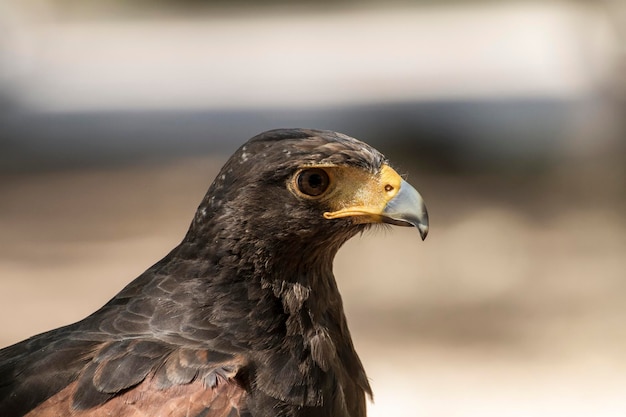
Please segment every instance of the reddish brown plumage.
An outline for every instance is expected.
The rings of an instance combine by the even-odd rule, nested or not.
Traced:
[[[72,383],[57,394],[45,401],[25,416],[30,417],[57,417],[61,416],[74,417],[169,417],[188,416],[221,417],[234,417],[239,416],[245,394],[244,388],[232,380],[222,380],[213,388],[206,387],[199,381],[182,385],[176,385],[164,390],[159,391],[151,377],[132,389],[120,394],[103,404],[92,409],[77,410],[72,407],[72,399],[77,388],[77,383]]]

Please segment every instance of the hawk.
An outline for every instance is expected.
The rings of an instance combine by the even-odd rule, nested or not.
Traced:
[[[394,171],[381,153],[364,143],[343,134],[328,131],[297,129],[280,129],[262,133],[241,146],[225,164],[205,195],[182,242],[93,314],[76,323],[40,334],[0,350],[0,416],[149,417],[248,417],[271,416],[294,417],[364,417],[371,389],[361,362],[354,348],[331,265],[337,252],[348,239],[378,223],[416,227],[423,240],[428,232],[428,215],[420,194]]]

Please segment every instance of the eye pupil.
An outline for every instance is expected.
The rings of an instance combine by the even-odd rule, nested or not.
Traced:
[[[322,185],[322,181],[323,183],[322,177],[318,174],[313,174],[309,176],[308,181],[308,185],[312,188],[320,188]]]
[[[313,168],[302,171],[298,176],[297,181],[298,189],[304,194],[311,196],[319,196],[327,190],[330,182],[328,175],[324,170],[317,168]]]

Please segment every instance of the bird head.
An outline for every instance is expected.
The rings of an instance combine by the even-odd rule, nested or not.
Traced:
[[[275,253],[277,245],[288,252],[290,248],[332,248],[335,252],[346,240],[374,224],[382,223],[416,227],[423,240],[428,232],[428,217],[422,196],[390,166],[384,156],[372,147],[351,137],[330,131],[295,129],[281,129],[265,132],[251,139],[237,150],[220,171],[198,210],[188,236],[206,235],[218,242],[225,239],[243,244],[247,241],[273,246]]]

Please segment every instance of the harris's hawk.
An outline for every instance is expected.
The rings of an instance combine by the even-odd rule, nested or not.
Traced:
[[[377,222],[416,227],[424,239],[428,230],[427,212],[419,194],[390,167],[382,154],[356,139],[330,131],[288,129],[265,132],[249,140],[228,160],[202,200],[184,240],[160,261],[143,273],[100,309],[79,322],[35,336],[0,351],[0,417],[30,416],[202,417],[267,416],[302,417],[306,416],[361,417],[366,415],[366,396],[372,394],[367,377],[353,346],[332,269],[333,258],[344,242]]]

